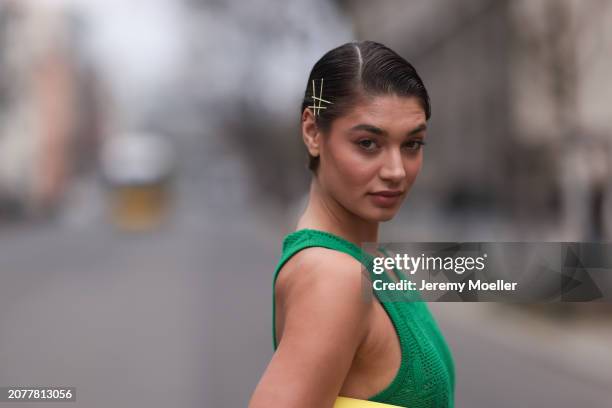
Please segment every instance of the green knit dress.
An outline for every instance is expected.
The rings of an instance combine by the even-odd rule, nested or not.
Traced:
[[[402,359],[397,375],[385,389],[367,400],[377,402],[411,408],[452,408],[454,404],[454,392],[455,384],[453,359],[449,348],[425,302],[419,301],[383,301],[375,290],[374,292],[393,323],[400,342]],[[310,229],[302,229],[287,235],[283,241],[282,254],[273,276],[273,290],[280,269],[291,257],[301,250],[310,247],[323,247],[346,253],[356,259],[371,271],[371,256],[354,244],[338,236],[322,231]],[[275,332],[275,303],[273,294],[272,332],[274,351],[277,347]],[[391,277],[385,272],[375,277],[392,283]]]

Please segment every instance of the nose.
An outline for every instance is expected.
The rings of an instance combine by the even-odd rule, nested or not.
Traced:
[[[397,183],[401,182],[406,176],[406,172],[402,158],[401,151],[398,149],[393,149],[386,155],[382,158],[383,160],[382,166],[379,174],[382,180],[386,180],[390,182]]]

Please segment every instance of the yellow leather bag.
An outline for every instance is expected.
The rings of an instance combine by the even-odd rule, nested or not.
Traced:
[[[337,397],[336,402],[335,400],[334,408],[388,408],[392,407],[401,408],[399,406],[375,402],[344,397]]]

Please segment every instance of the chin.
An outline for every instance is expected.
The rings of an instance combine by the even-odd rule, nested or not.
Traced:
[[[384,222],[392,220],[395,216],[397,212],[395,211],[391,211],[393,212],[384,213],[380,214],[377,218],[377,221],[382,222]]]
[[[396,212],[391,213],[393,214],[385,215],[379,218],[379,222],[384,222],[392,220],[395,217],[396,213]]]
[[[389,221],[394,218],[398,211],[398,208],[388,208],[384,209],[380,208],[376,208],[369,211],[361,217],[368,221],[375,222],[384,222]]]

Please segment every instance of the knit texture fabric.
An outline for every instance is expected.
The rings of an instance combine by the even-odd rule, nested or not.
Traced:
[[[425,302],[416,300],[404,301],[385,301],[386,297],[381,298],[375,290],[374,292],[394,326],[400,342],[402,359],[397,375],[385,389],[368,399],[370,401],[378,402],[411,408],[452,408],[454,404],[454,392],[455,384],[454,365],[451,352]],[[389,282],[395,281],[385,272],[381,275],[371,275],[373,257],[354,244],[338,236],[322,231],[310,229],[302,229],[287,235],[283,242],[281,258],[275,270],[273,279],[272,326],[273,348],[277,350],[275,315],[274,286],[279,272],[285,263],[300,250],[310,247],[322,247],[347,253],[365,266],[371,276]],[[403,279],[399,271],[394,272]]]

